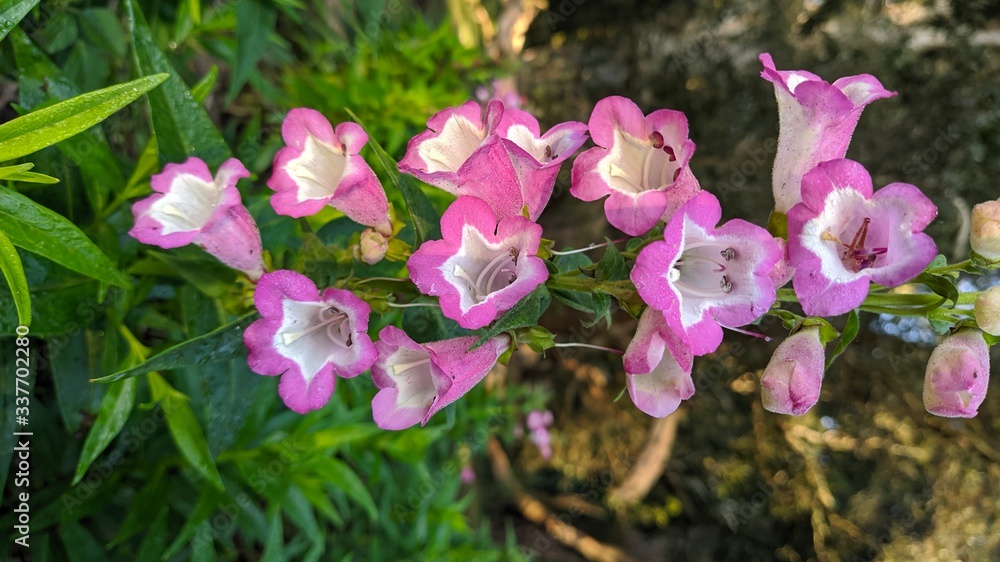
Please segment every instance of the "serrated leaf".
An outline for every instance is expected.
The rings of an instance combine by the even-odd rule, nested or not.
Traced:
[[[535,326],[542,313],[546,310],[551,301],[551,296],[545,285],[541,285],[525,297],[490,326],[484,335],[479,338],[470,349],[475,349],[486,343],[490,339],[502,333],[520,328]]]
[[[169,75],[156,74],[147,77],[84,94],[17,118],[0,125],[0,161],[13,160],[55,144],[88,129],[164,82]]]
[[[92,379],[92,382],[107,383],[123,380],[154,371],[162,371],[198,365],[205,365],[231,359],[244,352],[243,333],[246,327],[258,318],[258,314],[254,312],[205,335],[180,343],[152,357],[140,365],[103,377]]]
[[[236,57],[229,89],[226,99],[232,100],[244,85],[251,72],[263,55],[268,43],[268,39],[275,27],[277,13],[271,5],[260,0],[245,0],[236,5]]]
[[[826,363],[826,367],[828,370],[833,363],[846,349],[853,341],[859,332],[860,324],[859,316],[857,310],[853,309],[849,313],[843,330],[841,336],[835,349],[828,357]]]
[[[0,270],[5,278],[10,289],[18,316],[19,325],[30,326],[31,322],[31,305],[29,289],[21,260],[14,246],[5,234],[0,229]]]
[[[187,87],[177,74],[157,44],[144,17],[135,0],[126,0],[125,6],[134,47],[133,51],[135,66],[140,75],[148,75],[165,72],[171,74],[163,85],[149,96],[153,130],[156,137],[161,162],[182,162],[190,156],[199,157],[214,169],[231,156],[231,152],[216,127],[200,104],[193,98]]]
[[[18,24],[39,2],[39,0],[7,0],[0,3],[0,40],[7,36],[10,31],[15,28]]]
[[[0,186],[0,218],[5,232],[14,245],[47,258],[65,267],[105,282],[125,287],[129,286],[129,280],[122,275],[103,252],[78,228],[67,219],[10,189]]]
[[[220,491],[225,489],[201,427],[188,403],[188,397],[174,389],[165,379],[156,373],[148,373],[148,379],[153,400],[158,401],[165,415],[169,432],[177,448],[194,470]]]
[[[136,379],[127,379],[110,386],[102,401],[98,411],[98,415],[84,443],[72,483],[74,487],[83,478],[92,462],[96,459],[113,440],[123,428],[134,407],[137,383]]]

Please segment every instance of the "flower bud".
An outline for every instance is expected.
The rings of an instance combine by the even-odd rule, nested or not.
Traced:
[[[981,332],[973,329],[967,329],[946,338],[933,351],[928,362],[923,391],[923,401],[928,412],[942,417],[974,417],[985,397],[989,378],[989,349]]]
[[[982,331],[994,336],[1000,336],[1000,286],[995,286],[983,292],[976,298],[974,306],[974,312],[977,324]]]
[[[981,203],[974,206],[972,213],[972,226],[970,240],[971,247],[973,251],[990,261],[1000,261],[1000,200]]]
[[[818,326],[808,326],[783,341],[775,351],[761,378],[761,395],[764,408],[775,413],[798,415],[804,414],[818,401],[825,367],[825,359],[824,346],[820,339],[820,330]]]
[[[355,257],[367,264],[374,265],[383,259],[389,248],[389,242],[385,236],[372,228],[368,228],[362,232],[359,244],[355,249]]]

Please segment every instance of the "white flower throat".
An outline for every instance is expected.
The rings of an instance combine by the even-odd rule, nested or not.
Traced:
[[[727,265],[738,257],[734,248],[720,243],[704,241],[685,246],[683,253],[668,273],[668,279],[678,290],[692,296],[712,298],[728,294],[733,290],[733,283],[727,271]]]
[[[473,299],[477,302],[482,302],[492,293],[507,287],[517,279],[516,268],[519,251],[515,248],[509,248],[506,252],[498,253],[474,278],[462,265],[455,263],[452,275],[465,281],[468,285]]]

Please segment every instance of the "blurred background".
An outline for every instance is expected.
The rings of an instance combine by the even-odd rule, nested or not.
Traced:
[[[989,395],[976,420],[948,420],[927,415],[921,401],[924,367],[936,336],[927,326],[864,314],[857,340],[827,373],[819,405],[800,418],[768,414],[761,407],[756,381],[783,332],[779,322],[761,323],[772,343],[730,333],[719,351],[695,362],[696,396],[665,420],[651,420],[622,397],[624,374],[619,357],[596,351],[557,349],[540,358],[527,349],[429,426],[392,434],[373,430],[368,403],[375,390],[370,380],[343,381],[326,409],[300,417],[279,404],[272,381],[252,374],[241,361],[164,374],[189,398],[224,482],[224,492],[207,485],[179,456],[142,383],[125,427],[78,485],[70,485],[85,439],[107,391],[85,379],[115,371],[146,346],[154,350],[213,329],[230,313],[225,274],[205,265],[198,254],[151,257],[123,234],[131,224],[127,204],[87,200],[88,171],[62,144],[33,157],[37,170],[61,178],[59,186],[18,190],[78,223],[141,284],[137,292],[96,298],[96,288],[46,260],[22,253],[31,284],[41,356],[34,382],[37,442],[32,560],[643,560],[713,561],[1000,560],[1000,399]],[[452,0],[437,2],[319,0],[137,1],[149,22],[149,34],[202,103],[232,150],[261,179],[243,193],[271,254],[310,252],[293,225],[271,212],[264,187],[287,108],[317,108],[337,123],[353,110],[376,139],[396,158],[435,111],[474,98],[500,97],[535,114],[544,128],[565,120],[586,121],[595,102],[609,94],[630,97],[646,112],[666,107],[686,112],[697,151],[690,165],[703,186],[721,198],[724,215],[764,224],[771,208],[770,175],[778,130],[773,88],[759,77],[758,53],[770,52],[779,69],[806,69],[828,80],[868,72],[899,95],[866,108],[847,155],[867,166],[877,187],[896,181],[914,183],[934,200],[941,214],[928,230],[951,261],[967,258],[969,208],[1000,195],[1000,1],[800,1]],[[45,0],[0,46],[0,122],[61,97],[134,78],[131,31],[119,1]],[[568,164],[541,222],[558,247],[580,247],[611,235],[600,205],[570,198]],[[148,108],[139,102],[104,123],[100,132],[125,178],[138,169],[150,134]],[[556,303],[541,323],[569,339],[625,349],[635,323],[618,310],[612,328]],[[17,321],[7,293],[0,292],[0,333],[12,333]],[[229,386],[223,393],[205,375],[221,369]],[[334,244],[340,234],[319,232],[319,241]],[[3,505],[10,505],[12,488],[8,474]]]

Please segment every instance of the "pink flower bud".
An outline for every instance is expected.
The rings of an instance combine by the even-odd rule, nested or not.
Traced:
[[[761,395],[764,408],[775,413],[798,415],[805,414],[818,401],[825,367],[824,346],[820,339],[820,331],[818,326],[808,326],[783,341],[775,351],[762,376],[761,383]]]
[[[942,417],[961,417],[970,418],[975,416],[986,395],[989,377],[989,349],[981,331],[969,329],[957,333],[944,339],[933,351],[928,362],[925,378],[923,394],[924,405],[928,412]]]
[[[976,299],[974,306],[974,312],[977,324],[981,330],[994,336],[1000,336],[1000,286],[994,286],[980,294]]]
[[[384,257],[389,247],[388,239],[384,235],[372,228],[368,228],[363,231],[361,235],[359,244],[355,249],[355,257],[366,264],[373,265],[381,261]]]
[[[972,227],[970,241],[972,250],[988,260],[995,261],[1000,261],[1000,200],[979,203],[972,210]]]

